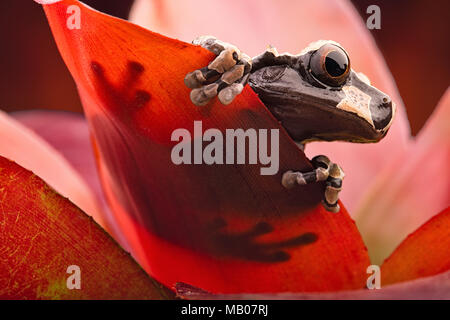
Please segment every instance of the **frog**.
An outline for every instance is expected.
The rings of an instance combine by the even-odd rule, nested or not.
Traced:
[[[234,45],[220,40],[212,36],[201,36],[193,40],[193,44],[205,48],[214,54],[215,58],[206,66],[188,73],[184,79],[185,85],[191,89],[190,98],[193,104],[200,107],[207,105],[213,99],[217,99],[225,106],[230,104],[243,90],[246,85],[250,87],[303,152],[307,143],[318,141],[343,141],[355,143],[376,143],[385,137],[392,124],[396,110],[395,104],[387,94],[371,85],[370,80],[362,73],[354,71],[351,67],[349,55],[339,43],[331,40],[320,40],[310,44],[298,54],[280,53],[273,46],[269,46],[263,53],[251,58]],[[280,182],[284,188],[289,189],[304,185],[325,182],[324,194],[321,203],[327,211],[334,213],[340,212],[339,197],[345,175],[341,166],[333,162],[325,155],[319,155],[310,159],[313,170],[305,172],[290,170],[283,173]]]

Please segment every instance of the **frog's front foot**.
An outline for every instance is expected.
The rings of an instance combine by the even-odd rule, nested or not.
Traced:
[[[186,85],[192,89],[190,96],[192,102],[196,105],[201,106],[205,105],[213,98],[217,95],[222,104],[226,105],[231,103],[236,96],[241,93],[248,79],[252,66],[252,61],[250,57],[245,54],[241,53],[239,49],[233,45],[221,41],[211,36],[203,36],[194,40],[192,44],[199,45],[215,54],[216,58],[206,67],[194,71],[187,74],[184,80]]]
[[[303,185],[321,181],[325,181],[325,185],[326,185],[324,197],[322,203],[327,210],[335,213],[339,211],[340,207],[338,203],[339,193],[342,189],[342,181],[345,175],[340,166],[331,162],[326,156],[320,155],[315,157],[311,160],[314,170],[305,173],[288,171],[283,174],[282,181],[282,185],[286,188],[290,189],[297,185]]]

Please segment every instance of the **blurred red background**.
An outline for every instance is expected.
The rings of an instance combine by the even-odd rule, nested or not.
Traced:
[[[413,134],[417,133],[433,110],[442,95],[448,86],[450,77],[450,63],[449,59],[450,47],[448,36],[450,29],[450,1],[446,0],[425,1],[421,0],[352,0],[363,19],[367,19],[366,9],[369,5],[376,4],[381,8],[381,30],[371,30],[395,79],[401,95],[405,103]],[[0,109],[8,111],[31,109],[55,109],[81,112],[82,109],[74,83],[57,50],[41,7],[31,0],[1,0],[0,5],[0,37],[1,41],[0,60]],[[126,19],[133,0],[110,1],[106,0],[87,0],[82,1],[99,10]]]

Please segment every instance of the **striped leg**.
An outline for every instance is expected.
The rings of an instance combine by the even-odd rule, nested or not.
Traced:
[[[339,193],[342,189],[342,181],[345,175],[340,166],[332,162],[325,156],[320,155],[313,158],[311,161],[315,169],[309,172],[302,173],[298,172],[288,171],[283,174],[282,181],[282,185],[286,188],[290,189],[297,185],[303,185],[323,181],[325,181],[325,193],[322,202],[323,206],[329,211],[337,213],[340,209],[338,202],[339,197]]]
[[[192,102],[196,105],[201,106],[205,105],[213,98],[217,95],[222,104],[226,105],[232,102],[235,97],[241,93],[248,80],[252,65],[252,61],[250,57],[240,52],[238,48],[230,44],[221,41],[211,36],[203,36],[194,40],[193,44],[199,45],[214,53],[217,57],[206,67],[194,71],[186,75],[185,80],[185,85],[192,89],[190,97]]]

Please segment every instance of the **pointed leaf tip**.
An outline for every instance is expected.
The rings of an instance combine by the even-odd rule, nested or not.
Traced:
[[[388,259],[383,263],[381,270],[382,282],[384,285],[412,280],[419,278],[432,276],[443,273],[450,270],[450,207],[449,207],[431,219],[410,235],[400,244]]]

